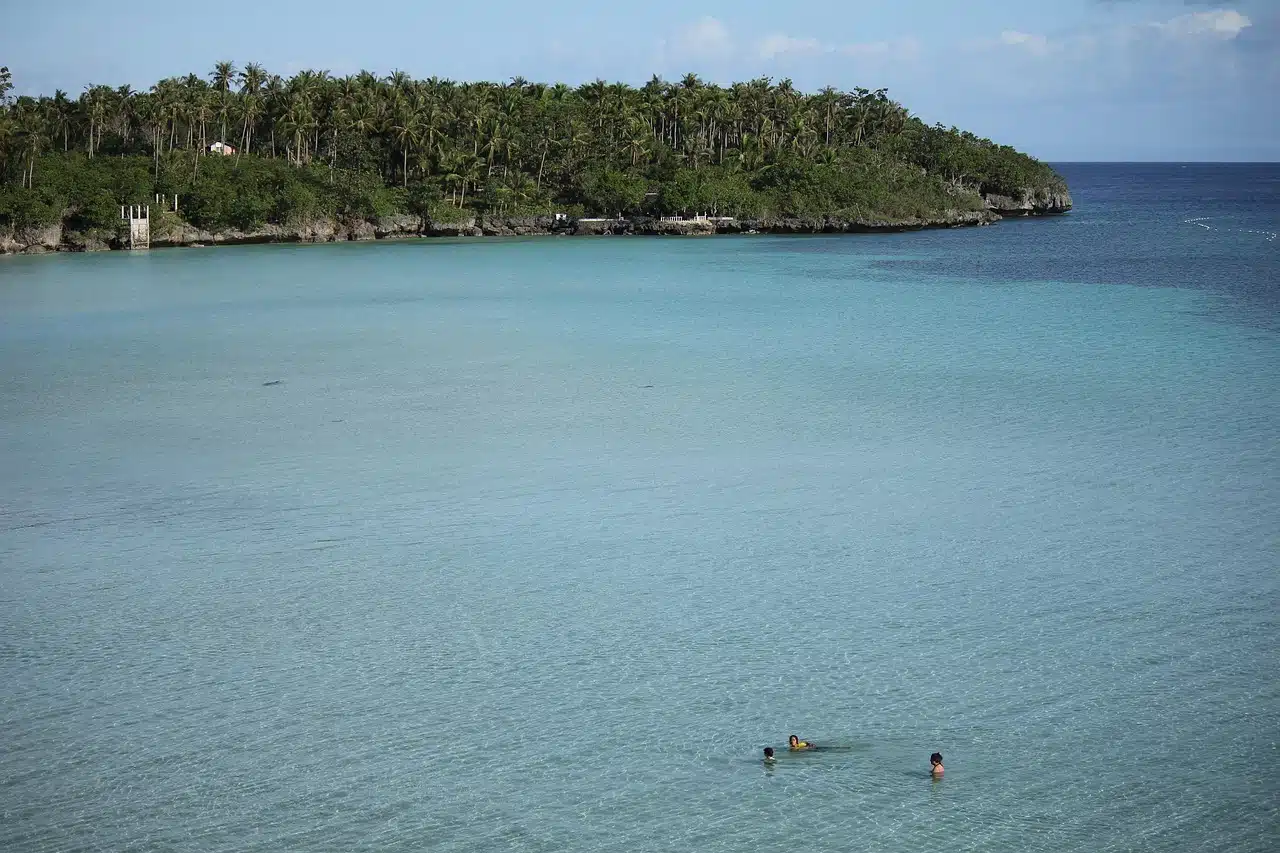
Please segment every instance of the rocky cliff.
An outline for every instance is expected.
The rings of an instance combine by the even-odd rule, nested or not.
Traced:
[[[838,217],[778,218],[769,217],[756,220],[736,220],[721,227],[719,233],[738,233],[751,232],[781,234],[814,234],[896,232],[927,229],[966,227],[988,225],[998,221],[1001,215],[989,210],[975,211],[949,210],[932,217],[882,218],[860,218],[846,219]]]
[[[0,254],[22,253],[35,254],[59,250],[63,244],[63,229],[60,223],[40,228],[15,229],[0,229]]]
[[[153,220],[152,247],[168,247],[276,243],[321,243],[343,241],[365,241],[417,237],[454,237],[555,235],[656,235],[687,236],[742,233],[815,234],[887,232],[989,225],[1008,215],[1020,216],[1062,213],[1072,208],[1071,196],[1063,189],[1026,189],[1018,196],[985,194],[986,210],[947,210],[934,216],[898,218],[782,217],[724,220],[667,220],[650,217],[565,219],[548,216],[511,217],[497,216],[464,217],[454,221],[436,221],[407,213],[373,220],[351,220],[323,217],[284,224],[267,224],[248,230],[207,231],[172,217]],[[119,236],[77,233],[55,225],[44,228],[0,231],[0,253],[35,253],[55,251],[89,251],[128,248]]]
[[[1073,203],[1070,195],[1066,188],[1041,187],[1043,188],[1024,188],[1018,196],[1013,196],[990,193],[984,194],[983,198],[987,208],[1003,216],[1018,216],[1051,215],[1064,213],[1072,209]]]

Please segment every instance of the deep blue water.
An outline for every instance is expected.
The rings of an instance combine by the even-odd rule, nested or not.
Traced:
[[[983,229],[860,237],[440,241],[0,259],[0,849],[17,851],[540,850],[1276,850],[1278,831],[1280,460],[1280,166],[1064,165],[1077,211]],[[757,760],[793,732],[846,750]],[[931,751],[946,756],[945,780],[927,778]]]

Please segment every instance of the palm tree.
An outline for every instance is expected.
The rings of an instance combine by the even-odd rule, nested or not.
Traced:
[[[48,104],[47,120],[51,131],[61,135],[64,143],[64,152],[69,150],[70,133],[74,120],[74,104],[68,97],[64,90],[57,89],[53,97]]]
[[[484,163],[478,156],[472,155],[468,156],[463,154],[458,167],[458,173],[461,178],[461,194],[459,204],[460,208],[465,204],[466,192],[469,184],[474,187],[478,184]]]
[[[123,157],[125,148],[130,146],[137,119],[135,111],[135,100],[137,93],[128,85],[121,85],[114,90],[109,100],[113,127],[120,140],[122,148],[121,153]]]
[[[389,129],[393,139],[400,148],[402,155],[402,166],[403,186],[407,188],[408,180],[408,161],[410,149],[419,144],[421,137],[421,129],[418,123],[418,116],[410,104],[402,97],[398,97],[392,107]]]
[[[38,102],[30,98],[24,97],[19,99],[14,111],[16,116],[17,133],[20,155],[25,161],[22,177],[22,187],[33,188],[35,163],[43,148],[47,133],[45,113]]]
[[[221,61],[216,63],[214,68],[210,75],[214,90],[218,92],[217,112],[221,120],[221,133],[218,141],[226,144],[226,125],[231,106],[230,92],[232,84],[236,77],[236,70],[234,64],[230,61]]]
[[[815,105],[821,113],[823,121],[825,136],[825,145],[830,147],[832,142],[832,135],[836,120],[836,112],[840,104],[839,93],[833,87],[827,86],[822,89],[814,100]]]
[[[270,75],[265,82],[263,90],[264,104],[264,111],[269,118],[270,134],[270,153],[273,160],[276,155],[276,130],[287,102],[286,86],[282,78],[277,75]]]
[[[89,133],[87,143],[88,157],[92,159],[107,116],[109,101],[112,95],[112,90],[105,86],[87,87],[80,100],[81,105],[89,121]]]
[[[225,143],[229,126],[240,124],[239,156],[277,156],[277,150],[295,166],[326,160],[331,182],[342,169],[377,171],[386,183],[408,188],[411,178],[457,205],[507,210],[532,201],[572,203],[572,184],[583,171],[617,170],[635,178],[664,182],[676,172],[708,194],[718,183],[714,170],[758,174],[793,160],[877,172],[889,188],[894,180],[917,182],[914,171],[951,183],[953,191],[971,192],[975,177],[1012,152],[953,128],[927,127],[882,90],[825,88],[807,95],[785,79],[777,83],[766,77],[722,87],[688,74],[671,84],[656,76],[639,88],[597,79],[576,88],[535,83],[518,76],[505,83],[459,83],[437,77],[417,81],[399,69],[383,79],[368,71],[336,80],[323,71],[303,70],[286,81],[251,62],[238,71],[232,62],[218,62],[211,73],[161,80],[145,93],[90,85],[76,102],[60,90],[52,96],[0,107],[0,168],[21,165],[21,186],[31,186],[39,157],[62,138],[64,153],[83,145],[89,155],[142,153],[146,136],[158,180],[163,159],[185,146],[193,151],[193,170],[207,149],[210,122]],[[0,73],[0,102],[8,95],[8,77]]]

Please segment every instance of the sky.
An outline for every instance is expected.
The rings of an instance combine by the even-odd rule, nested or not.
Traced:
[[[1174,0],[844,0],[697,2],[561,2],[382,0],[358,7],[345,0],[180,3],[134,0],[127,6],[118,0],[64,0],[50,5],[0,0],[0,65],[10,66],[17,94],[79,93],[90,83],[148,88],[160,78],[195,72],[206,76],[218,60],[255,61],[284,76],[310,67],[343,76],[367,69],[383,75],[399,69],[418,77],[505,81],[513,77],[576,84],[599,78],[642,84],[655,74],[674,80],[689,72],[721,84],[765,75],[811,92],[823,86],[881,88],[927,122],[960,127],[1051,161],[1278,161],[1280,148],[1280,0],[1236,0],[1224,4]]]

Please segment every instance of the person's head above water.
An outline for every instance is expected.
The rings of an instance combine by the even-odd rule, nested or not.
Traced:
[[[800,740],[795,734],[789,736],[789,746],[791,750],[800,750],[809,748],[813,745],[808,742]]]
[[[771,747],[765,747],[763,751],[765,760],[774,760],[774,749]]]
[[[932,768],[932,772],[939,773],[943,771],[943,758],[940,752],[933,752],[930,757],[930,761]]]

